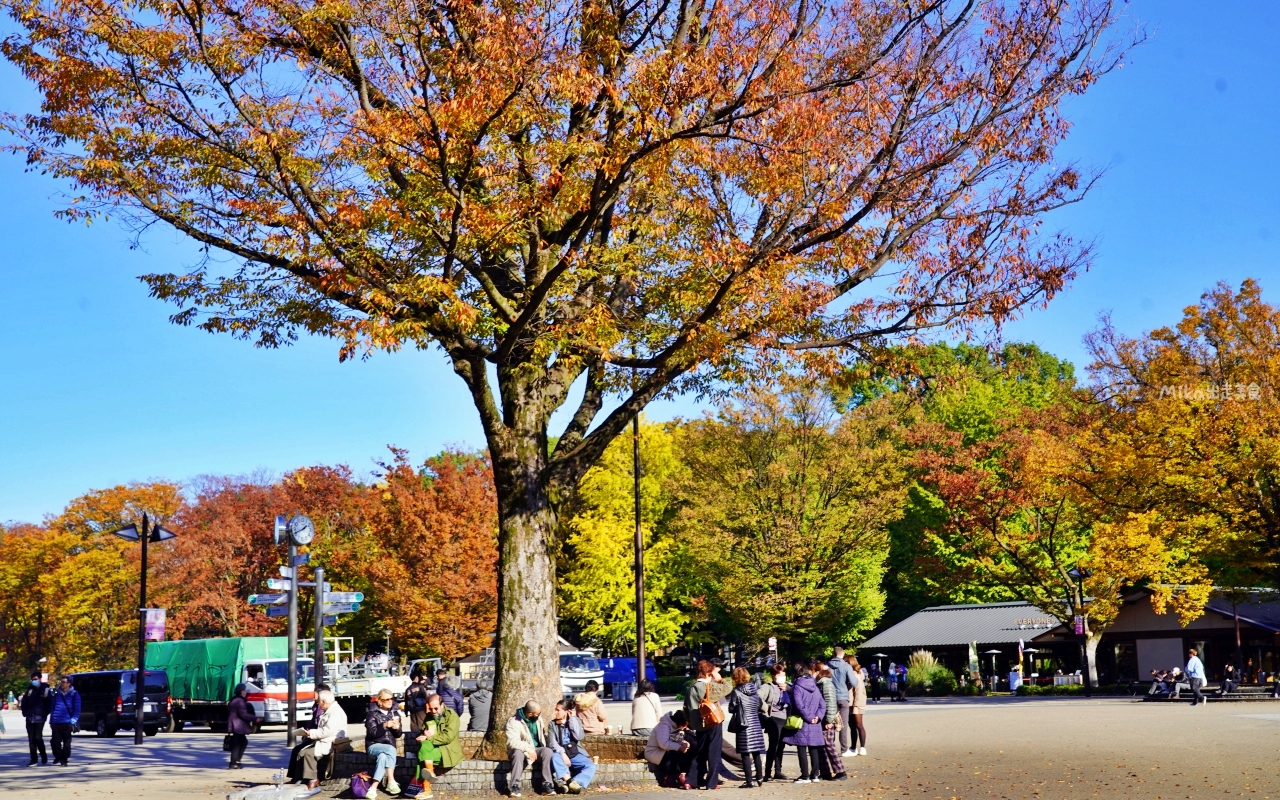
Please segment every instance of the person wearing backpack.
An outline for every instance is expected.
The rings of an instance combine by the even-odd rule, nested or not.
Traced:
[[[766,680],[761,686],[759,693],[761,700],[761,721],[767,740],[766,756],[761,782],[787,779],[782,771],[783,743],[783,727],[787,719],[788,711],[784,699],[784,693],[787,689],[785,665],[779,662],[773,665]]]
[[[415,671],[412,675],[410,684],[403,693],[404,709],[410,718],[410,731],[419,731],[423,729],[427,713],[427,700],[430,694],[424,682],[425,675],[420,671]]]
[[[58,689],[53,692],[52,708],[50,717],[52,758],[55,764],[67,767],[70,756],[72,734],[78,723],[81,711],[81,697],[74,688],[70,676],[63,675],[59,682]]]
[[[734,688],[720,677],[718,666],[707,660],[701,660],[697,664],[698,676],[685,691],[684,708],[691,734],[695,736],[693,768],[689,774],[691,788],[717,789],[719,782],[719,773],[721,768],[724,713],[719,704]]]
[[[43,728],[52,711],[52,690],[43,680],[42,674],[35,670],[31,675],[30,685],[24,693],[20,701],[21,712],[26,722],[26,729],[29,743],[30,759],[28,766],[36,766],[38,754],[41,765],[47,765],[48,761],[43,738]]]

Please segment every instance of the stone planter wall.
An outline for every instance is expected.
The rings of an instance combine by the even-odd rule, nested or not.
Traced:
[[[432,782],[433,794],[446,796],[459,795],[489,795],[508,792],[509,786],[509,762],[466,760]],[[611,788],[629,788],[656,787],[657,783],[649,764],[643,760],[607,761],[601,759],[592,786],[607,786]],[[347,787],[351,775],[361,772],[373,772],[374,759],[361,752],[336,754],[332,780],[325,782],[325,789],[336,793]],[[414,759],[397,758],[396,781],[403,785],[413,779],[415,764]],[[532,765],[527,765],[522,782],[523,790],[529,794],[534,790]]]

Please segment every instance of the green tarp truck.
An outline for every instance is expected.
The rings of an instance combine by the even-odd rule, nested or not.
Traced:
[[[164,670],[168,676],[175,723],[179,727],[186,722],[205,724],[216,730],[225,727],[230,702],[237,684],[244,683],[248,685],[248,699],[256,715],[266,724],[283,724],[287,722],[288,664],[288,641],[286,637],[239,637],[222,639],[180,640],[147,643],[146,668]],[[299,656],[297,663],[297,681],[298,719],[310,719],[314,698],[313,660]]]

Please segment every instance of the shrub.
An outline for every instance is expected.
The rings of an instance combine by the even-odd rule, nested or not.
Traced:
[[[683,675],[664,675],[657,678],[657,687],[659,695],[682,695],[685,687],[693,678]]]
[[[941,696],[955,693],[958,684],[955,675],[943,665],[938,663],[931,652],[918,649],[908,658],[907,687],[910,694]]]

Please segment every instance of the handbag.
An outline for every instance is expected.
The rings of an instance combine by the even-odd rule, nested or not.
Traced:
[[[786,720],[783,726],[783,734],[791,734],[799,731],[803,727],[804,721],[799,715],[789,715]]]
[[[708,683],[702,699],[699,704],[699,711],[703,722],[705,726],[720,725],[724,720],[724,714],[718,703],[710,701],[709,694],[709,688],[710,684]]]
[[[351,776],[350,782],[350,790],[353,797],[358,798],[366,798],[370,787],[375,784],[368,772],[362,772]]]
[[[222,748],[223,752],[232,752],[233,743],[232,734],[225,734],[222,744]]]

